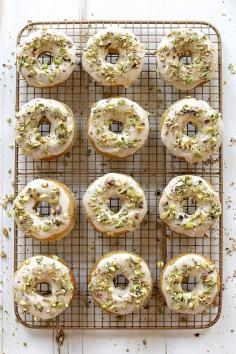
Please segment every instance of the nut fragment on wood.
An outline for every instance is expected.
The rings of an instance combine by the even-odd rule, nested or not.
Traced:
[[[5,237],[9,237],[9,233],[7,228],[3,228],[3,234]]]
[[[62,328],[58,328],[58,329],[56,333],[56,342],[58,346],[58,353],[60,354],[60,349],[62,346],[64,342],[65,336],[64,330]]]
[[[3,249],[1,252],[0,250],[0,257],[2,258],[6,258],[7,255]]]

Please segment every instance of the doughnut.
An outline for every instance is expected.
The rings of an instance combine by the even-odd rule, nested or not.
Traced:
[[[46,29],[34,32],[33,34],[26,38],[26,40],[18,45],[16,57],[17,69],[18,73],[25,79],[30,86],[39,87],[52,87],[60,84],[67,80],[73,71],[77,60],[76,57],[76,48],[75,46],[69,37],[62,33]],[[51,63],[49,62],[40,63],[38,59],[42,53],[50,53],[53,58]]]
[[[16,124],[15,128],[16,132],[16,141],[21,148],[24,154],[38,160],[49,160],[54,159],[64,154],[70,150],[74,143],[76,138],[76,131],[74,115],[71,109],[66,105],[55,100],[49,99],[37,98],[25,103],[16,115]],[[50,131],[48,135],[42,136],[38,128],[41,122],[47,121],[50,125]]]
[[[119,85],[126,88],[130,87],[140,74],[144,60],[145,50],[143,46],[135,35],[131,32],[119,27],[109,27],[98,32],[93,36],[89,38],[82,55],[82,62],[83,68],[95,81],[104,86],[115,86]],[[109,53],[116,53],[120,56],[115,64],[110,63],[106,60]]]
[[[105,311],[118,315],[126,315],[138,310],[149,300],[152,289],[152,276],[148,266],[142,258],[132,253],[124,251],[113,251],[106,254],[96,262],[91,271],[89,277],[89,288],[96,303]],[[118,275],[123,275],[127,280],[129,284],[125,287],[121,286],[115,287],[114,280]]]
[[[178,101],[170,106],[164,113],[161,122],[161,137],[163,142],[169,151],[171,153],[175,156],[185,159],[189,164],[197,163],[201,161],[206,161],[213,153],[217,151],[222,142],[223,136],[223,122],[220,114],[210,107],[207,102],[193,98],[187,98]],[[197,130],[196,134],[191,137],[187,135],[187,125],[190,123],[194,124]]]
[[[126,98],[112,98],[108,99],[103,99],[99,101],[92,107],[90,115],[88,119],[88,136],[91,143],[99,153],[112,158],[125,158],[133,154],[143,146],[149,135],[149,121],[148,119],[149,113],[147,112],[136,103]],[[123,128],[122,132],[117,134],[109,129],[113,121],[120,122],[123,124]]]
[[[89,221],[96,230],[108,236],[117,236],[134,230],[140,223],[146,214],[147,210],[147,204],[144,192],[133,178],[127,175],[115,173],[109,173],[95,180],[88,188],[83,198],[83,203],[84,209]],[[121,206],[120,210],[117,212],[112,211],[109,207],[109,200],[114,197],[120,198]]]
[[[221,213],[221,205],[218,194],[215,192],[210,184],[202,178],[198,176],[188,175],[183,175],[174,178],[170,181],[163,191],[159,204],[160,218],[169,226],[172,231],[191,237],[202,237],[215,222],[219,217]],[[197,204],[195,212],[190,215],[185,212],[184,207],[184,203],[187,198],[194,198]]]
[[[220,278],[215,266],[211,260],[204,256],[196,254],[181,254],[169,260],[162,270],[160,276],[160,288],[166,301],[168,307],[173,311],[179,313],[194,314],[202,313],[208,307],[213,304],[216,299],[220,289]],[[192,291],[185,291],[182,287],[183,282],[190,278],[190,276],[196,277],[196,285]]]
[[[35,179],[28,183],[26,187],[19,193],[13,203],[15,221],[20,230],[24,232],[24,234],[40,241],[48,241],[57,240],[69,234],[74,227],[76,214],[76,201],[73,195],[67,186],[57,180],[49,179]],[[48,203],[50,207],[50,215],[42,215],[36,211],[39,203]]]
[[[57,256],[51,256],[37,255],[24,261],[20,266],[14,276],[13,282],[14,298],[20,310],[33,316],[35,320],[41,319],[44,320],[48,320],[57,316],[65,310],[69,305],[74,295],[76,286],[74,274],[69,268],[64,261],[60,260]],[[45,295],[37,290],[37,285],[43,283],[48,284],[49,286],[50,293]]]
[[[169,84],[180,90],[190,90],[198,86],[203,84],[211,79],[214,73],[216,63],[214,50],[208,37],[204,34],[198,31],[190,29],[177,29],[168,33],[162,40],[156,54],[157,58],[157,64],[158,70],[162,79]],[[192,60],[191,64],[185,64],[181,63],[181,58],[191,56]]]

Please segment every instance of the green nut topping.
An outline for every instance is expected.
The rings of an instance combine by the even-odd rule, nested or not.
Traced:
[[[43,319],[54,317],[67,307],[73,295],[74,287],[69,269],[66,266],[56,259],[51,259],[50,257],[42,256],[36,256],[29,259],[25,260],[24,264],[19,267],[14,277],[14,287],[15,301],[22,307],[23,311]],[[46,282],[51,285],[51,294],[44,294],[37,289],[37,284]]]
[[[215,193],[205,181],[200,178],[196,178],[190,175],[185,175],[183,176],[179,176],[175,178],[175,183],[167,195],[162,199],[161,204],[163,211],[160,216],[163,220],[173,221],[187,229],[194,229],[207,221],[211,222],[217,220],[221,213],[221,205]],[[196,211],[190,215],[185,212],[184,205],[187,198],[194,198],[197,203]]]
[[[116,33],[111,31],[107,31],[100,36],[86,49],[85,56],[90,65],[96,66],[96,72],[103,76],[105,80],[109,83],[115,83],[117,79],[121,77],[130,70],[134,69],[141,64],[143,55],[140,51],[140,48],[137,49],[137,41],[128,33]],[[119,60],[114,64],[109,63],[104,60],[101,60],[101,56],[106,50],[111,51],[122,51],[123,61]]]
[[[142,260],[137,257],[131,256],[123,261],[121,261],[125,264],[121,265],[118,261],[108,261],[100,270],[96,269],[92,272],[90,276],[91,280],[89,284],[89,289],[94,295],[96,299],[104,298],[101,302],[101,306],[104,310],[112,312],[118,312],[121,304],[115,300],[114,294],[115,288],[113,282],[114,278],[119,274],[123,273],[125,268],[128,267],[129,271],[132,272],[132,277],[128,280],[132,282],[132,284],[127,295],[121,295],[120,300],[122,303],[122,308],[125,309],[132,303],[136,305],[137,308],[139,308],[140,304],[146,297],[151,288],[151,284],[148,283],[145,279],[146,274],[142,271]]]
[[[93,138],[98,146],[105,148],[111,148],[120,151],[124,149],[135,147],[140,140],[139,133],[145,128],[145,124],[136,112],[135,107],[125,104],[125,100],[121,99],[117,101],[117,104],[112,104],[108,98],[107,103],[104,107],[95,106],[92,110],[90,117],[90,123],[95,128],[96,134]],[[123,126],[122,133],[121,134],[111,131],[110,127],[114,121],[122,122]],[[133,139],[130,135],[130,131],[134,129],[137,133]]]
[[[194,156],[194,160],[202,160],[203,154],[207,151],[211,152],[217,149],[218,139],[221,133],[218,122],[220,114],[209,107],[206,109],[195,107],[194,108],[191,103],[183,105],[182,109],[176,109],[175,113],[172,112],[173,107],[172,106],[165,111],[162,118],[163,122],[163,125],[168,133],[174,138],[173,147],[173,151],[183,150],[191,152]],[[188,136],[187,131],[187,123],[191,123],[190,122],[196,126],[197,132],[194,136]]]
[[[14,214],[18,222],[24,230],[25,234],[29,235],[33,235],[40,230],[44,232],[48,232],[54,227],[58,227],[64,223],[68,216],[62,213],[62,208],[59,202],[60,190],[57,186],[49,193],[39,194],[37,189],[29,187],[19,194],[17,198],[14,203]],[[35,210],[34,215],[28,212],[25,204],[32,200],[33,200],[36,206],[43,201],[49,203],[50,207],[50,217],[45,217]],[[36,215],[38,219],[34,219]],[[41,220],[38,224],[37,220]]]
[[[115,228],[119,228],[123,227],[127,225],[131,225],[135,226],[139,218],[138,209],[143,209],[143,195],[137,191],[134,187],[130,186],[127,182],[121,182],[115,179],[110,178],[112,179],[108,179],[103,187],[98,187],[93,194],[90,199],[89,204],[91,208],[94,212],[96,221],[103,224],[111,224],[115,226]],[[110,211],[112,210],[108,206],[108,200],[104,199],[104,194],[112,188],[115,188],[115,195],[125,203],[119,212]],[[134,217],[130,217],[130,211],[133,209],[138,211],[132,216]]]
[[[194,265],[184,264],[180,267],[175,265],[174,269],[168,273],[168,275],[165,279],[165,290],[171,298],[172,306],[174,310],[179,311],[184,311],[189,310],[196,309],[200,306],[206,306],[213,300],[211,295],[217,285],[217,282],[214,277],[215,268],[214,264],[210,263],[206,261],[199,262],[194,260]],[[182,287],[182,283],[187,282],[191,275],[197,276],[197,283],[201,283],[202,287],[196,286],[193,290],[189,291],[185,291]],[[186,255],[181,257],[187,257]]]
[[[43,150],[46,156],[50,155],[48,152],[48,150],[52,144],[56,141],[60,146],[66,143],[70,137],[72,133],[72,128],[68,126],[69,115],[69,111],[64,111],[61,109],[52,107],[50,101],[48,104],[46,99],[45,103],[35,100],[35,102],[31,101],[22,108],[19,113],[16,114],[17,123],[16,126],[16,134],[17,132],[16,140],[18,144],[22,147],[22,150],[25,155],[30,155],[34,150],[38,149]],[[55,123],[55,129],[45,136],[40,133],[39,127],[41,122],[40,118],[47,117]]]
[[[59,68],[62,63],[70,60],[67,49],[73,46],[72,42],[65,37],[59,34],[49,32],[43,29],[40,35],[36,36],[29,42],[24,43],[19,45],[19,48],[22,48],[21,54],[17,54],[17,64],[20,69],[25,67],[29,71],[31,76],[35,76],[37,68],[43,70],[46,74],[56,76],[61,72],[56,70],[55,69]],[[52,58],[52,63],[48,63],[50,62],[40,64],[37,58],[45,48],[50,47],[57,48],[56,51],[57,55]],[[52,65],[55,65],[56,68],[52,69]]]
[[[214,52],[209,44],[207,36],[198,34],[198,33],[190,30],[188,31],[176,30],[171,32],[167,35],[167,39],[172,41],[170,45],[163,45],[156,51],[161,63],[166,63],[168,60],[168,76],[170,80],[175,79],[179,81],[183,84],[189,84],[197,78],[207,82],[210,78],[214,67]],[[176,57],[180,58],[186,56],[192,56],[192,61],[189,65],[184,65],[179,61],[175,61]],[[175,58],[172,61],[171,58]]]

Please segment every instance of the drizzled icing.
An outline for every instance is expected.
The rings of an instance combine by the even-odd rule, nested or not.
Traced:
[[[116,157],[123,158],[133,154],[143,145],[148,137],[149,131],[148,113],[136,103],[124,98],[113,98],[109,99],[104,99],[97,102],[93,107],[91,111],[88,123],[88,136],[98,151],[111,157]],[[123,123],[123,128],[122,132],[118,134],[110,130],[110,127],[113,121],[117,121]]]
[[[76,47],[67,35],[58,32],[46,29],[42,29],[41,31],[34,32],[33,34],[26,38],[26,40],[18,45],[17,50],[17,70],[31,86],[38,87],[48,87],[58,85],[68,79],[74,69],[76,62]],[[51,63],[39,63],[38,57],[45,52],[49,52],[53,57]]]
[[[168,306],[172,311],[180,313],[193,314],[201,313],[214,302],[218,293],[220,281],[218,273],[212,261],[200,255],[194,254],[184,254],[175,257],[167,263],[160,276],[160,285]],[[196,285],[193,290],[189,291],[183,290],[182,285],[183,281],[191,277],[196,277]]]
[[[75,289],[75,281],[74,276],[71,270],[55,256],[51,257],[39,255],[25,260],[24,262],[15,273],[13,283],[14,294],[15,300],[21,310],[32,315],[36,319],[40,319],[47,320],[56,317],[68,307],[73,297]],[[41,283],[45,283],[49,285],[50,293],[43,295],[37,289],[37,284]]]
[[[223,122],[220,114],[210,107],[207,102],[191,98],[187,98],[176,102],[169,107],[164,113],[162,118],[161,137],[168,150],[174,155],[185,159],[189,163],[196,163],[202,161],[206,161],[213,153],[217,151],[222,141],[223,135]],[[195,135],[190,138],[187,134],[187,126],[189,122],[196,126],[197,131]]]
[[[215,67],[215,57],[214,50],[210,41],[206,35],[198,31],[190,29],[177,29],[168,33],[162,40],[156,54],[157,56],[157,60],[158,70],[163,80],[171,84],[179,90],[190,90],[199,85],[211,79],[213,75]],[[187,56],[192,56],[192,62],[187,65],[180,63],[180,58]]]
[[[72,194],[66,185],[55,180],[39,179],[35,179],[27,184],[27,185],[17,196],[13,204],[15,220],[19,228],[27,235],[42,241],[47,241],[57,239],[66,236],[73,228],[75,220],[76,202]],[[36,210],[36,205],[41,202],[47,202],[50,206],[50,215],[47,216],[38,214]]]
[[[23,105],[19,112],[16,115],[16,124],[15,128],[16,132],[16,140],[25,155],[31,156],[35,159],[45,159],[54,158],[66,152],[72,145],[74,141],[76,132],[73,112],[69,107],[55,100],[50,99],[36,98]],[[42,119],[46,119],[50,125],[50,131],[48,135],[42,136],[38,127]]]
[[[103,310],[114,313],[118,315],[125,315],[131,313],[140,308],[148,299],[152,290],[152,276],[148,267],[142,258],[134,254],[123,251],[114,251],[103,256],[95,265],[90,274],[89,288],[95,300]],[[114,286],[114,278],[121,274],[127,278],[129,284],[124,288]]]
[[[88,219],[97,230],[109,236],[113,236],[126,233],[134,230],[140,223],[144,217],[147,211],[147,205],[145,195],[143,191],[134,179],[126,175],[114,173],[109,173],[94,181],[88,188],[83,198],[83,205]],[[109,207],[109,199],[113,197],[119,197],[121,204],[121,209],[117,212],[112,211]]]
[[[221,204],[218,195],[204,179],[198,176],[188,175],[182,175],[184,176],[179,176],[172,179],[165,188],[161,197],[159,205],[160,215],[161,219],[174,231],[181,234],[192,237],[202,237],[206,232],[215,222],[219,217],[221,213]],[[195,198],[197,204],[196,211],[191,215],[187,214],[184,209],[184,200],[189,197]]]
[[[87,43],[82,58],[82,63],[84,70],[90,74],[93,79],[102,85],[106,86],[119,85],[129,88],[137,78],[141,71],[144,59],[145,53],[144,47],[135,36],[133,33],[122,28],[116,27],[110,27],[100,31],[90,38]],[[113,52],[118,52],[119,56],[115,64],[109,63],[106,59],[107,55]]]

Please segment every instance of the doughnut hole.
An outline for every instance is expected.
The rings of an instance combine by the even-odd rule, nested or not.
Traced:
[[[123,275],[125,274],[117,274],[117,275],[113,280],[113,281],[115,288],[120,288],[118,289],[123,290],[128,286],[129,282],[128,279]]]
[[[185,278],[182,279],[181,288],[182,286],[183,291],[188,292],[192,291],[196,286],[197,285],[197,281],[196,277],[190,275],[189,277]]]
[[[185,65],[189,65],[193,63],[193,59],[190,53],[189,56],[187,52],[186,55],[181,56],[180,59],[179,58],[181,64]]]
[[[41,201],[43,202],[37,202],[34,207],[34,209],[39,216],[42,217],[46,217],[50,215],[51,213],[51,208],[50,204],[46,201]]]
[[[191,197],[187,197],[183,199],[182,206],[184,213],[189,214],[187,215],[191,215],[194,214],[197,208],[197,202],[195,198]]]
[[[188,136],[189,137],[194,137],[196,134],[198,130],[196,125],[194,123],[190,122],[189,122],[186,127],[186,133]]]
[[[110,198],[109,199],[109,204],[108,204],[111,211],[115,213],[118,213],[120,211],[121,207],[121,203],[120,198],[116,197],[118,196],[114,196]]]
[[[40,295],[44,296],[48,296],[51,295],[52,291],[51,293],[51,287],[49,283],[45,282],[39,282],[41,283],[37,283],[35,287],[36,288],[36,292]]]
[[[110,123],[109,127],[110,131],[112,131],[114,133],[118,134],[122,132],[123,130],[123,123],[119,121],[114,120]]]
[[[41,134],[41,136],[45,136],[44,137],[49,135],[50,133],[51,126],[49,121],[46,117],[42,117],[39,123],[38,127],[39,131]]]
[[[52,54],[52,53],[46,51],[41,53],[40,53],[37,59],[39,64],[42,65],[47,65],[45,64],[49,65],[53,62],[53,58],[54,58]]]
[[[117,63],[119,56],[119,51],[118,49],[109,47],[108,49],[107,47],[107,54],[105,58],[106,61],[111,64],[115,65]]]

